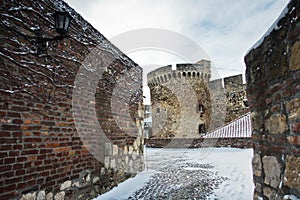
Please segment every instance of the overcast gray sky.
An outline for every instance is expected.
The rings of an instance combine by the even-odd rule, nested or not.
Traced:
[[[244,56],[249,48],[260,39],[276,19],[287,4],[289,0],[84,0],[67,0],[65,1],[79,13],[100,32],[108,39],[112,38],[129,31],[142,28],[154,28],[167,29],[181,34],[195,41],[207,54],[218,70],[220,77],[224,77],[245,72]],[[124,52],[142,67],[157,64],[161,66],[181,61],[176,56],[163,52],[157,52],[153,51]]]

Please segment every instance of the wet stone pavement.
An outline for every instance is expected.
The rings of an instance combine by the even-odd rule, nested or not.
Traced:
[[[150,170],[154,170],[159,172],[154,174],[146,184],[127,199],[132,200],[181,200],[185,199],[194,200],[198,200],[207,199],[208,197],[212,198],[213,190],[217,189],[221,183],[227,179],[227,178],[219,176],[212,165],[206,164],[198,164],[189,162],[185,157],[184,154],[180,155],[174,155],[175,159],[170,163],[170,155],[167,155],[164,157],[155,154],[147,159],[146,167]]]

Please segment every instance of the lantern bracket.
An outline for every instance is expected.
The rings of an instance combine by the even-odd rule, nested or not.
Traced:
[[[42,32],[40,29],[37,34],[38,36],[37,38],[36,36],[37,49],[37,53],[38,55],[46,51],[50,47],[55,47],[58,45],[58,41],[60,41],[67,37],[67,34],[70,24],[72,18],[71,17],[67,12],[61,11],[56,11],[53,16],[54,16],[55,23],[55,27],[56,31],[59,35],[56,36],[51,38],[45,37],[42,36]]]

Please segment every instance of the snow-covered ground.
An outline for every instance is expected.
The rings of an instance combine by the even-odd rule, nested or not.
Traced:
[[[136,200],[145,199],[207,199],[253,200],[253,195],[254,185],[252,181],[252,171],[251,162],[253,153],[253,149],[217,148],[185,149],[157,149],[147,148],[145,151],[145,170],[133,178],[127,180],[116,187],[112,190],[94,199],[95,200],[113,200],[132,199]]]

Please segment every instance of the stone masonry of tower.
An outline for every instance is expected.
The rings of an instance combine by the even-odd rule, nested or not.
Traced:
[[[151,72],[147,76],[147,80],[151,95],[152,119],[152,137],[157,138],[195,138],[203,136],[207,132],[215,129],[229,122],[248,111],[246,95],[241,75],[224,78],[224,83],[225,87],[223,87],[223,80],[221,79],[210,81],[211,73],[211,66],[210,61],[202,60],[194,64],[176,64],[176,70],[172,70],[171,65],[159,68]]]

